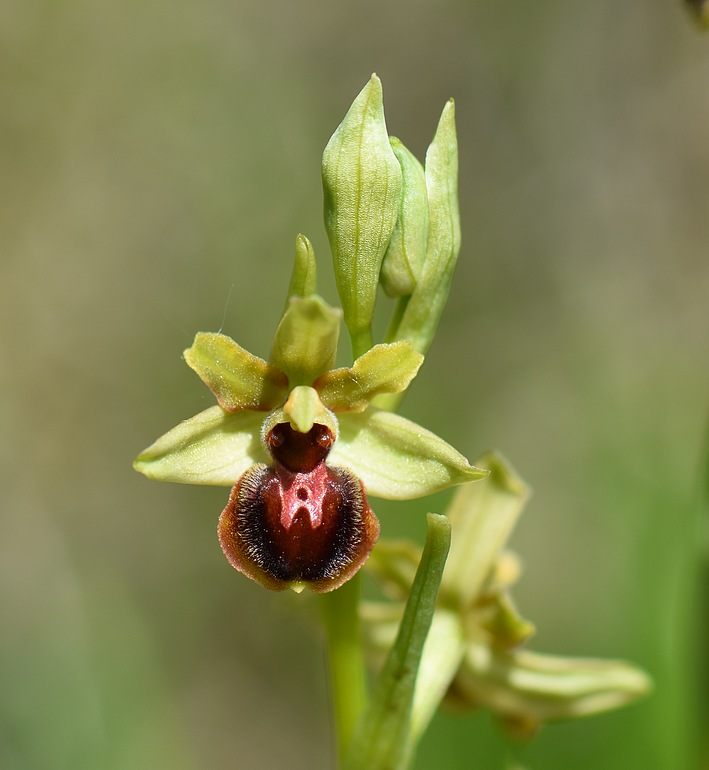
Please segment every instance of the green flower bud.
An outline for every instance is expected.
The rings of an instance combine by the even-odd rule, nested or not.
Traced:
[[[382,261],[394,229],[400,208],[402,177],[401,167],[390,145],[384,117],[381,81],[374,75],[357,97],[325,148],[322,165],[324,196],[325,222],[333,256],[337,287],[356,358],[372,346],[371,327]]]
[[[294,264],[288,292],[288,299],[296,297],[305,297],[317,293],[317,271],[313,247],[307,237],[299,233],[296,238],[296,247]]]
[[[413,293],[421,274],[426,254],[429,221],[426,179],[423,166],[398,138],[391,137],[390,142],[395,155],[400,164],[402,172],[402,194],[398,219],[383,261],[380,277],[380,281],[386,294],[391,297],[406,297]]]
[[[420,278],[400,320],[389,339],[408,339],[415,349],[424,354],[431,343],[447,300],[453,273],[460,248],[460,223],[457,192],[458,158],[454,103],[451,99],[444,108],[433,140],[426,154],[425,173],[428,201],[429,222],[426,256]]]

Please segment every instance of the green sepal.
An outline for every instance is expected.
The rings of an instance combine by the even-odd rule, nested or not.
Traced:
[[[501,550],[506,542],[529,496],[528,488],[511,467],[501,456],[494,453],[487,453],[476,461],[481,467],[490,470],[490,475],[483,485],[466,485],[457,491],[447,511],[454,531],[453,542],[442,585],[442,594],[463,608],[468,608],[480,594],[485,582],[492,572]]]
[[[260,428],[265,416],[261,412],[246,412],[228,413],[219,406],[214,406],[175,426],[140,454],[133,464],[134,469],[155,480],[194,484],[233,486],[242,474],[251,466],[257,463],[269,463],[270,459],[260,440]]]
[[[420,277],[426,254],[429,218],[426,179],[423,166],[398,138],[390,137],[390,143],[402,170],[402,193],[398,218],[382,263],[380,281],[386,294],[391,297],[406,297],[412,294]]]
[[[407,766],[412,748],[410,740],[411,718],[418,670],[424,645],[433,619],[437,594],[450,543],[450,525],[446,517],[429,513],[427,539],[394,644],[376,681],[371,701],[360,722],[345,763],[345,770],[402,770]]]
[[[275,333],[270,358],[270,363],[287,374],[290,388],[300,385],[311,385],[316,378],[334,366],[338,342],[341,313],[327,304],[317,294],[306,297],[295,297],[291,299]]]
[[[283,401],[287,392],[288,381],[285,374],[263,360],[245,350],[229,337],[218,333],[198,333],[192,346],[183,352],[183,356],[188,365],[195,371],[215,395],[220,405],[229,412],[244,410],[270,410]]]
[[[381,81],[374,75],[357,97],[325,148],[322,164],[325,222],[333,256],[336,281],[346,324],[351,336],[356,357],[371,347],[371,327],[382,260],[396,223],[400,204],[402,177],[401,168],[390,146],[384,116]]]
[[[317,293],[317,270],[314,251],[309,239],[304,235],[299,233],[296,238],[295,259],[288,292],[288,299],[295,297],[305,297]]]
[[[558,657],[522,650],[506,651],[472,641],[467,645],[462,664],[454,681],[453,690],[456,706],[486,707],[513,722],[531,726],[554,720],[582,717],[621,707],[646,695],[652,687],[651,679],[643,671],[624,661]]]
[[[417,373],[423,361],[423,356],[415,351],[408,342],[402,341],[397,343],[376,345],[356,360],[351,368],[341,368],[328,371],[314,383],[324,404],[333,411],[363,411],[375,396],[382,393],[398,393],[404,391]]]
[[[392,331],[391,339],[408,339],[419,352],[425,354],[433,338],[446,303],[456,262],[460,248],[460,221],[458,205],[458,151],[455,124],[454,100],[449,100],[444,108],[433,140],[426,154],[425,169],[429,214],[429,223],[426,256],[419,281],[408,302],[396,329]]]
[[[454,485],[485,478],[489,471],[469,465],[465,457],[442,439],[418,425],[398,415],[371,407],[360,413],[344,413],[339,416],[339,437],[327,461],[334,466],[340,465],[350,468],[363,482],[368,495],[389,499],[412,499],[428,495]]]

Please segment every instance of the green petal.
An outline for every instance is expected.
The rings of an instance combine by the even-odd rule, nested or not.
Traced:
[[[454,684],[456,700],[474,707],[488,707],[499,715],[526,723],[538,724],[550,720],[581,717],[624,706],[647,694],[652,686],[651,680],[644,672],[632,665],[622,661],[555,657],[522,650],[510,652],[493,649],[476,642],[470,642]]]
[[[261,413],[249,411],[230,414],[218,406],[213,406],[173,428],[140,454],[132,466],[150,479],[195,484],[233,486],[247,468],[257,463],[269,462],[269,458],[260,441],[260,428],[265,416]]]
[[[482,478],[487,475],[487,471],[470,465],[464,456],[436,435],[400,416],[371,407],[362,413],[346,413],[339,416],[339,437],[327,462],[334,466],[341,465],[349,468],[363,481],[367,494],[388,499],[412,499],[431,494],[447,487]]]
[[[298,234],[296,238],[296,248],[294,264],[288,292],[288,298],[308,296],[317,293],[317,272],[314,251],[310,242],[306,236]]]
[[[464,486],[458,490],[447,511],[454,531],[451,551],[444,576],[442,590],[443,594],[459,602],[462,607],[469,607],[480,593],[484,583],[489,576],[529,496],[529,490],[507,462],[500,456],[493,453],[488,453],[477,461],[480,466],[490,470],[490,475],[485,484]]]
[[[212,391],[223,408],[231,412],[242,410],[271,410],[283,401],[287,393],[288,380],[283,373],[263,360],[251,354],[226,335],[215,333],[198,333],[192,346],[183,352],[184,359]]]
[[[314,384],[324,404],[333,411],[362,411],[376,395],[383,393],[398,393],[406,389],[423,362],[423,357],[413,349],[408,341],[377,345],[357,359],[351,368],[342,368],[329,371],[320,377]]]
[[[400,204],[402,175],[400,166],[390,146],[384,117],[381,81],[374,75],[356,98],[342,122],[329,141],[323,154],[322,173],[325,202],[325,222],[333,256],[337,287],[344,313],[344,319],[352,337],[356,357],[371,347],[371,324],[376,298],[381,264],[396,222]]]
[[[340,311],[331,307],[316,295],[305,297],[297,297],[291,299],[275,334],[269,362],[287,374],[291,388],[300,385],[311,385],[317,377],[333,367],[335,361],[341,316]]]

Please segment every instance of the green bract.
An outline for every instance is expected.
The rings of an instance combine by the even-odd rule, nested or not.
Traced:
[[[369,495],[393,499],[411,499],[487,475],[487,471],[471,466],[465,458],[443,440],[405,418],[368,406],[377,394],[403,392],[417,372],[423,358],[406,342],[377,345],[357,359],[351,368],[332,369],[337,344],[339,313],[315,295],[292,298],[275,335],[270,364],[248,353],[224,334],[198,333],[192,346],[185,353],[185,359],[214,393],[221,404],[179,424],[140,454],[133,467],[153,479],[195,484],[234,485],[249,466],[270,461],[263,443],[265,425],[270,431],[277,423],[289,423],[296,431],[307,433],[315,423],[327,426],[337,438],[328,464],[347,468],[362,480]]]

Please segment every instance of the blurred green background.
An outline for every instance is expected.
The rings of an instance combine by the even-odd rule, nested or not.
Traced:
[[[625,710],[579,722],[547,726],[527,748],[508,745],[487,715],[438,716],[418,755],[417,770],[503,769],[515,758],[530,770],[676,770],[709,766],[700,744],[706,736],[706,594],[700,594],[699,486],[709,390],[709,39],[695,30],[676,0],[399,1],[350,3],[157,0],[5,0],[0,6],[0,311],[2,315],[0,517],[0,765],[4,770],[329,769],[333,761],[324,663],[313,600],[267,593],[232,571],[218,548],[215,527],[228,490],[151,483],[131,470],[132,457],[164,431],[212,403],[211,395],[179,357],[196,331],[222,328],[250,350],[265,355],[284,300],[296,232],[305,232],[316,246],[326,297],[335,302],[322,219],[319,162],[324,144],[373,70],[382,77],[389,130],[422,157],[446,98],[456,97],[461,160],[462,253],[448,308],[437,341],[402,409],[473,457],[491,446],[503,451],[536,492],[512,540],[526,567],[516,594],[521,610],[539,626],[532,647],[549,652],[630,658],[649,670],[657,682],[652,698]],[[446,495],[406,505],[375,502],[385,536],[423,536],[425,510],[443,510]]]

